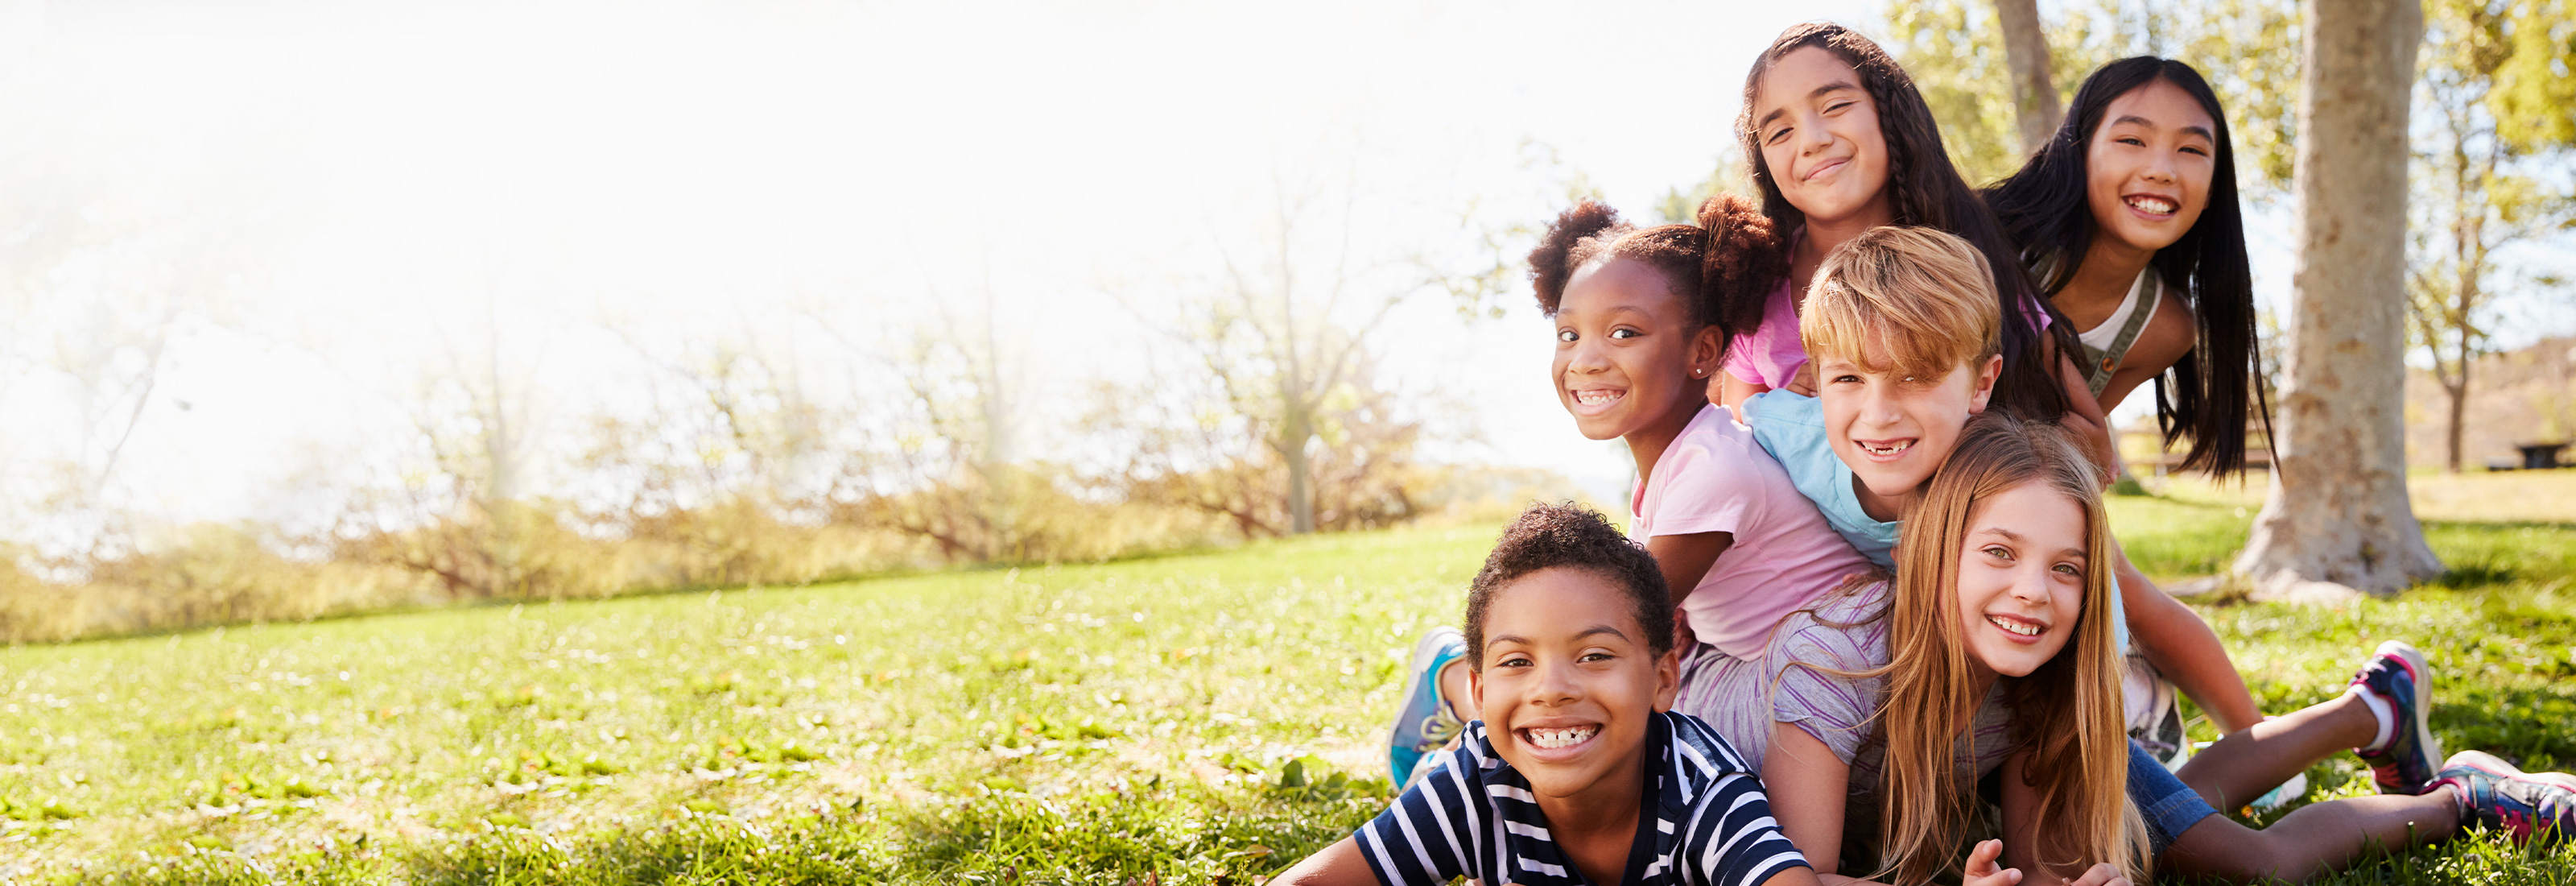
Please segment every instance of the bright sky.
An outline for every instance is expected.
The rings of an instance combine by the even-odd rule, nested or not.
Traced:
[[[536,433],[559,433],[586,412],[648,409],[661,392],[639,350],[681,355],[722,343],[816,355],[893,347],[988,307],[1034,423],[1062,420],[1092,380],[1137,385],[1157,299],[1215,278],[1217,247],[1248,249],[1283,193],[1352,194],[1358,253],[1382,260],[1440,246],[1469,211],[1488,222],[1544,222],[1578,173],[1632,215],[1650,217],[1658,195],[1705,178],[1725,142],[1749,59],[1784,26],[1814,17],[1866,24],[1866,0],[1801,3],[1629,2],[1581,4],[1392,2],[1266,4],[674,2],[221,3],[0,1],[0,318],[1,498],[21,507],[42,491],[36,468],[65,458],[96,466],[132,418],[104,499],[170,521],[255,517],[293,522],[329,505],[314,489],[394,481],[421,458],[407,405],[435,395],[441,375],[496,373],[529,386]],[[1439,447],[1440,457],[1552,467],[1599,489],[1627,476],[1625,453],[1575,435],[1544,380],[1549,337],[1520,293],[1503,321],[1464,321],[1438,293],[1400,307],[1377,333],[1386,364],[1405,389],[1449,398],[1482,439]],[[167,343],[149,394],[123,387],[158,339]],[[2287,235],[2256,233],[2257,250],[2285,248]]]

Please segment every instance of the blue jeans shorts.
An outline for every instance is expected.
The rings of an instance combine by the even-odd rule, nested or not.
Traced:
[[[2130,744],[2131,758],[2127,781],[2127,794],[2140,812],[2149,835],[2152,854],[2161,855],[2188,829],[2206,817],[2216,815],[2217,811],[2132,740]]]

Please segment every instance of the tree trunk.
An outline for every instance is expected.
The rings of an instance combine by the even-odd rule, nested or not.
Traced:
[[[2045,34],[2035,0],[1995,0],[1996,13],[2004,36],[2006,58],[2015,97],[2017,120],[2024,156],[2034,153],[2058,130],[2063,114],[2063,107],[2051,79],[2049,52]]]
[[[1309,413],[1301,402],[1292,402],[1284,421],[1282,454],[1287,463],[1289,478],[1288,500],[1292,534],[1307,534],[1315,531],[1314,498],[1311,487],[1311,464],[1306,445],[1313,435]]]
[[[2456,474],[2461,472],[2461,458],[2464,412],[2467,390],[2466,386],[2467,362],[2464,358],[2462,365],[2460,385],[2444,387],[2448,402],[2448,424],[2446,438],[2446,469],[2448,473]]]
[[[2291,322],[2284,345],[2284,376],[2277,420],[2278,448],[2267,500],[2235,568],[2251,580],[2258,599],[2342,600],[2360,592],[2387,594],[2443,572],[2411,510],[2406,485],[2402,428],[2408,130],[2410,92],[2424,26],[2420,0],[2349,0],[2312,7],[2303,68],[2295,183],[2302,207]]]

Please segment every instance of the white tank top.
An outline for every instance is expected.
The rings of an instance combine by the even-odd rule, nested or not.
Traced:
[[[2143,270],[2118,308],[2101,323],[2078,334],[2079,341],[2098,351],[2109,351],[2133,313],[2140,309],[2140,302],[2145,302],[2146,319],[2141,321],[2141,325],[2151,320],[2161,301],[2162,282],[2151,265]]]

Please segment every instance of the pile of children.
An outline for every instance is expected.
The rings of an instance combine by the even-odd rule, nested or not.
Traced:
[[[2400,641],[2379,646],[2341,695],[2291,714],[2264,718],[2208,625],[2137,572],[2110,535],[2099,496],[2115,463],[2102,415],[2149,379],[2169,439],[2188,438],[2190,466],[2241,472],[2255,352],[2250,286],[2224,114],[2202,77],[2179,61],[2135,57],[2110,64],[2084,82],[2059,134],[2018,173],[1980,194],[1952,168],[1926,105],[1901,68],[1871,41],[1835,25],[1804,25],[1781,35],[1748,74],[1739,129],[1761,199],[1713,198],[1692,223],[1637,229],[1589,201],[1561,214],[1530,260],[1539,303],[1559,339],[1551,377],[1586,437],[1625,440],[1639,472],[1626,534],[1580,507],[1534,506],[1509,527],[1469,589],[1464,631],[1436,630],[1417,646],[1390,753],[1401,796],[1370,825],[1282,874],[1281,883],[1802,883],[1863,877],[1898,882],[2139,884],[2151,874],[2295,881],[2482,825],[2544,840],[2576,828],[2576,777],[2521,771],[2476,750],[2444,758],[2426,722],[2431,678],[2422,654]],[[2372,768],[2379,794],[2310,803],[2259,830],[2222,815],[2347,747]],[[2187,758],[2170,692],[2190,695],[2226,736]]]

